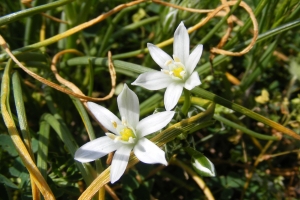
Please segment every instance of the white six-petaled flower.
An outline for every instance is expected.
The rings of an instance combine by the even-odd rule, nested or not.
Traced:
[[[189,40],[189,36],[186,28],[182,21],[177,28],[174,34],[173,53],[173,59],[166,53],[155,45],[148,43],[147,46],[149,50],[150,54],[153,59],[162,69],[161,71],[154,71],[143,73],[131,84],[140,86],[150,90],[157,90],[167,88],[164,97],[164,102],[166,110],[170,110],[174,108],[178,101],[181,95],[184,87],[185,89],[190,90],[197,86],[201,84],[198,73],[193,71],[195,68],[201,56],[203,49],[203,45],[197,45],[191,54],[189,54],[189,47],[190,49]]]
[[[111,152],[116,151],[112,159],[110,178],[112,184],[121,177],[125,170],[127,165],[131,150],[132,150],[138,159],[143,162],[148,164],[159,163],[166,165],[165,152],[145,137],[146,136],[159,130],[166,126],[170,122],[174,115],[174,111],[167,111],[154,114],[147,117],[140,121],[139,120],[139,101],[137,95],[127,87],[126,83],[123,89],[117,99],[119,111],[121,116],[121,120],[106,108],[91,102],[87,103],[89,109],[100,123],[112,133],[106,133],[106,136],[101,137],[91,141],[80,147],[75,154],[75,160],[82,162],[89,162],[104,156]]]

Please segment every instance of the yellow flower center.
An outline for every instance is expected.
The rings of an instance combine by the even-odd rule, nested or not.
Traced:
[[[181,63],[179,58],[174,55],[173,54],[174,60],[170,60],[166,61],[165,66],[166,66],[170,69],[168,70],[165,69],[161,71],[165,72],[163,73],[169,74],[172,78],[184,80],[186,79],[186,70],[185,66]]]
[[[121,136],[121,140],[125,141],[129,141],[130,138],[135,138],[135,136],[133,130],[127,127],[125,127],[125,128],[121,130],[120,134]]]
[[[183,73],[184,69],[183,67],[178,67],[173,70],[172,71],[174,76],[179,78],[182,79],[183,79],[183,78],[181,74],[182,71]]]

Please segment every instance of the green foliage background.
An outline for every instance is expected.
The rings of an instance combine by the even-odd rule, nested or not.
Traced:
[[[47,45],[42,45],[37,48],[32,44],[40,44],[41,34],[48,38],[58,35],[73,27],[88,21],[128,1],[122,0],[63,0],[59,1],[45,0],[36,0],[31,3],[32,7],[46,6],[41,10],[32,12],[18,1],[5,0],[0,2],[0,33],[18,58],[27,68],[45,78],[57,83],[50,67],[52,57],[61,50],[73,48],[85,53],[83,58],[66,53],[57,65],[60,76],[72,82],[86,94],[101,97],[110,92],[111,82],[106,62],[107,53],[111,50],[117,74],[117,85],[127,83],[137,94],[141,103],[141,112],[143,117],[163,108],[163,91],[149,91],[139,87],[130,86],[137,76],[148,68],[160,70],[148,53],[142,52],[148,42],[155,44],[162,42],[172,37],[178,25],[182,20],[187,28],[192,26],[208,15],[183,11],[149,2],[126,8],[101,22],[59,41],[54,41]],[[244,0],[253,10],[259,24],[259,36],[255,45],[250,52],[240,57],[217,55],[213,62],[213,72],[209,61],[210,49],[218,44],[228,26],[226,22],[219,22],[223,17],[215,17],[198,30],[190,34],[192,48],[198,44],[204,44],[204,52],[196,69],[202,82],[201,88],[251,110],[274,121],[300,134],[300,99],[299,90],[300,68],[300,3],[296,0]],[[184,151],[184,147],[191,147],[202,153],[214,163],[217,173],[216,177],[201,177],[216,199],[300,199],[299,168],[300,162],[299,141],[240,113],[227,108],[217,104],[214,115],[215,124],[188,134],[182,134],[164,147],[169,159],[175,154],[177,159],[191,167],[191,156]],[[77,199],[82,191],[89,185],[93,177],[83,180],[82,165],[76,164],[72,155],[77,148],[89,141],[87,130],[83,122],[92,124],[90,131],[100,138],[104,133],[94,121],[88,118],[79,100],[51,88],[34,79],[15,65],[11,72],[18,72],[18,76],[11,79],[10,102],[11,115],[17,124],[21,120],[27,119],[34,154],[39,168],[57,199]],[[139,163],[132,168],[115,184],[111,185],[120,199],[206,199],[204,193],[183,168],[173,164],[161,169],[158,165],[148,165]],[[1,117],[0,128],[0,199],[32,199],[29,173],[21,161]],[[223,48],[228,50],[239,51],[248,44],[252,37],[250,16],[241,8],[237,8],[233,13],[245,26],[235,25],[229,40]],[[172,0],[168,2],[181,6],[199,9],[214,9],[222,3],[218,0]],[[17,114],[19,108],[13,92],[21,88],[15,95],[21,96],[26,112],[21,119]],[[116,96],[100,104],[117,114]],[[1,78],[8,61],[8,57],[3,49],[0,55]],[[261,103],[255,98],[261,95],[264,88],[269,94],[269,100]],[[106,168],[105,159],[87,166],[99,169]],[[38,13],[42,12],[68,22],[68,24],[56,22]],[[225,76],[226,71],[241,81],[236,86]],[[283,135],[278,141],[271,137],[258,137],[250,135],[251,131],[266,136]],[[179,112],[180,103],[173,123],[181,120],[183,116]],[[190,111],[191,116],[202,111],[195,105]],[[172,56],[172,44],[162,48]],[[197,91],[193,91],[193,96],[201,96]],[[253,172],[251,180],[246,176]],[[111,199],[110,195],[106,194],[106,199]],[[51,7],[49,3],[58,3]],[[236,124],[245,129],[237,128]],[[18,129],[23,130],[19,124]]]

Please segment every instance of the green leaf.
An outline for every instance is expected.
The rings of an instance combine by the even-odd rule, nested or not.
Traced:
[[[291,74],[292,75],[297,77],[299,81],[300,79],[300,64],[299,59],[293,58],[290,60],[290,66],[289,70]]]
[[[1,134],[0,137],[0,146],[12,156],[14,157],[18,155],[18,154],[14,145],[12,141],[12,140],[9,135]]]
[[[234,188],[239,188],[243,187],[244,183],[244,182],[238,174],[233,172],[230,172],[226,178],[227,186],[227,187]]]
[[[29,175],[26,168],[25,167],[22,162],[21,158],[19,157],[17,157],[14,162],[12,167],[9,168],[9,171],[12,176],[19,178],[20,181],[19,186],[21,188],[23,188],[23,186],[28,180],[29,182]]]
[[[185,147],[186,152],[190,154],[191,157],[192,155],[192,162],[191,160],[192,166],[197,173],[202,176],[213,177],[216,175],[214,164],[206,157],[201,153],[190,147],[186,148]]]
[[[226,189],[222,191],[221,195],[221,199],[231,199],[233,195],[233,190],[229,188],[226,188]]]
[[[239,175],[239,174],[233,172],[229,172],[227,176],[220,176],[220,182],[223,187],[228,189],[233,188],[242,188],[245,182]],[[252,187],[248,188],[251,190],[250,188]]]
[[[10,180],[1,174],[0,175],[0,183],[1,183],[11,188],[15,189],[19,189],[17,185],[16,185]]]
[[[131,174],[132,172],[131,173],[123,175],[122,180],[122,182],[124,185],[123,189],[127,190],[131,192],[139,187],[139,184],[135,177],[136,176],[134,176]]]
[[[145,199],[150,199],[151,194],[150,193],[148,189],[145,185],[141,184],[143,185],[138,186],[140,187],[138,188],[137,189],[133,191],[133,193],[137,200],[138,199],[142,199],[147,200]]]
[[[32,150],[35,154],[37,152],[38,148],[38,140],[34,138],[32,138],[31,142],[32,148]]]

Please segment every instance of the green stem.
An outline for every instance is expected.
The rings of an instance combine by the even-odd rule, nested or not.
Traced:
[[[89,60],[88,71],[89,78],[88,89],[88,96],[92,96],[93,89],[94,85],[94,68],[93,64],[89,58],[88,62]]]
[[[244,133],[256,138],[263,140],[280,140],[280,138],[276,136],[272,136],[266,135],[261,134],[248,129],[245,127],[235,123],[219,115],[215,114],[213,118],[233,128],[240,130]]]
[[[205,44],[213,35],[217,33],[217,29],[218,31],[219,29],[225,22],[232,13],[236,10],[239,5],[241,1],[242,0],[239,0],[226,15],[223,17],[222,18],[210,31],[199,43],[200,44]]]
[[[223,117],[218,114],[214,114],[213,117],[216,120],[221,122],[222,123],[235,129],[241,130],[242,132],[251,136],[257,138],[264,140],[280,140],[280,138],[276,136],[271,136],[258,133],[251,130],[243,126],[229,120]],[[191,103],[195,105],[203,108],[207,108],[210,104],[211,101],[210,101],[196,97],[192,97],[191,99]],[[182,98],[180,98],[179,103],[181,103],[185,100]],[[198,128],[197,130],[199,130]],[[192,133],[192,130],[191,131]]]
[[[12,22],[19,19],[23,19],[25,17],[29,16],[49,10],[66,4],[75,0],[60,0],[62,1],[57,1],[47,4],[23,10],[6,15],[0,18],[0,26],[2,26]]]
[[[126,26],[125,26],[117,31],[117,32],[112,35],[111,37],[116,38],[117,38],[123,35],[128,32],[133,31],[138,28],[141,27],[145,26],[145,25],[159,20],[161,18],[158,16],[152,16],[154,17],[150,17],[145,19],[138,22],[135,22]],[[104,56],[103,54],[102,56]]]
[[[37,166],[45,180],[47,180],[47,164],[49,148],[50,130],[50,125],[46,122],[45,121],[41,121],[40,123],[39,134],[38,148],[37,157]]]
[[[107,29],[106,34],[104,36],[103,40],[102,40],[100,48],[98,52],[98,56],[105,56],[106,53],[108,53],[104,51],[108,44],[109,40],[110,39],[115,28],[118,23],[124,16],[127,13],[138,8],[138,5],[137,5],[130,7],[126,8],[118,13],[114,18],[111,23]]]
[[[216,95],[201,88],[197,87],[192,90],[192,92],[202,98],[207,99],[223,106],[243,114],[249,117],[265,124],[290,136],[291,136],[296,139],[300,140],[300,136],[298,134],[291,130],[285,127],[280,124],[250,110],[244,107],[234,103],[228,100]]]
[[[251,25],[251,19],[249,18],[245,23],[241,29],[237,32],[235,37],[230,40],[224,47],[224,49],[228,49],[233,47],[238,41],[240,36],[245,34],[248,30]],[[260,1],[256,8],[254,12],[254,15],[257,17],[261,12],[264,8],[265,6],[268,2],[268,0],[263,0],[261,1]]]
[[[191,98],[190,91],[184,88],[184,103],[181,109],[182,113],[186,116],[191,105]]]

